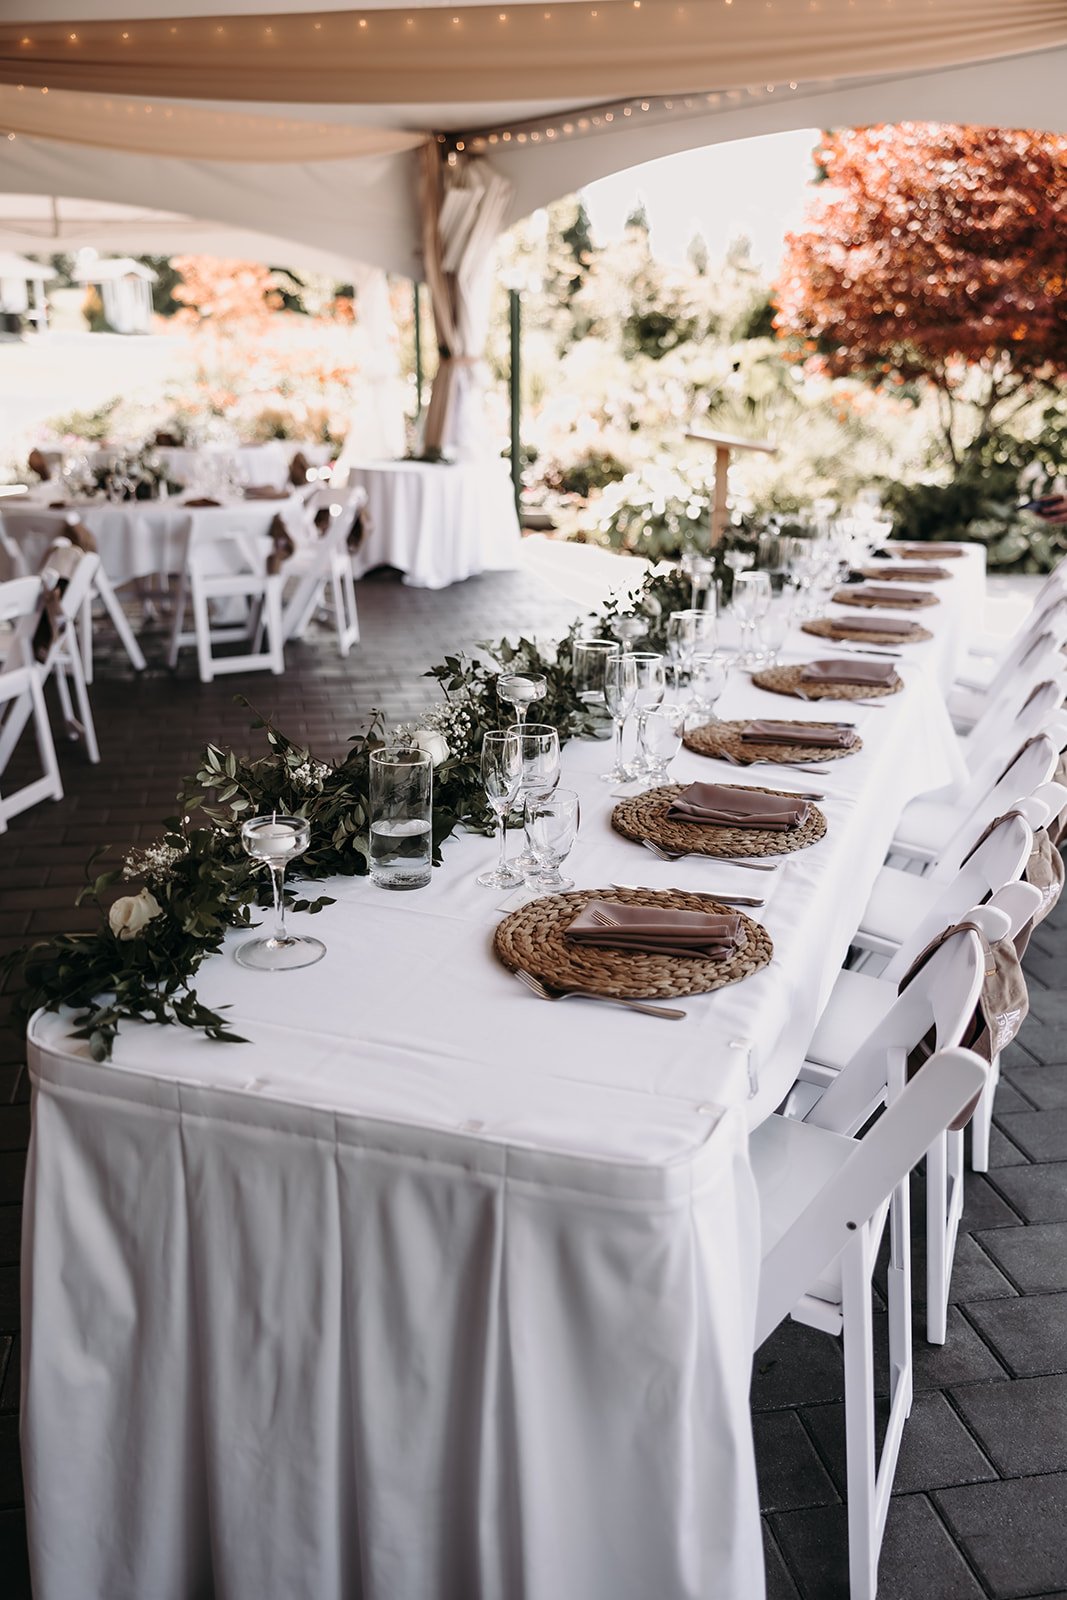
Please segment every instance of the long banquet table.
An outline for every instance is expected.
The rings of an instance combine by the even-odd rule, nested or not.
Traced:
[[[36,1600],[275,1596],[563,1600],[759,1600],[764,1586],[747,1395],[758,1266],[758,1213],[744,1138],[789,1089],[905,802],[963,774],[932,666],[904,665],[905,692],[854,712],[865,748],[822,775],[742,773],[683,751],[671,774],[824,791],[827,836],[765,875],[704,859],[667,866],[611,830],[605,744],[568,745],[563,780],[580,791],[584,818],[569,870],[582,888],[625,882],[767,895],[759,917],[775,942],[772,964],[741,984],[682,1001],[688,1020],[669,1024],[601,1006],[538,1004],[496,961],[490,948],[503,897],[473,883],[494,847],[476,835],[452,839],[428,889],[403,896],[348,878],[329,886],[338,903],[308,922],[329,947],[320,965],[269,979],[236,966],[232,946],[202,967],[196,987],[251,1042],[222,1046],[172,1028],[123,1027],[109,1066],[93,1064],[63,1015],[35,1017],[29,1047],[35,1105],[24,1224],[23,1450]],[[733,676],[719,711],[724,716],[820,714]],[[799,633],[789,641],[796,659],[823,653]]]

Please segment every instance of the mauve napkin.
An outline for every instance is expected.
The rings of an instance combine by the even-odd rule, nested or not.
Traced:
[[[742,741],[773,744],[810,746],[824,746],[830,748],[848,748],[856,742],[857,736],[855,730],[829,728],[801,722],[783,722],[767,720],[757,720],[746,724],[740,735]]]
[[[278,488],[268,485],[261,486],[246,486],[243,491],[243,498],[253,500],[280,500],[289,498],[289,491],[283,488]]]
[[[933,556],[950,557],[962,557],[965,553],[962,546],[949,543],[930,542],[919,545],[900,545],[901,552],[911,558],[926,559]]]
[[[771,794],[752,789],[730,787],[716,784],[694,783],[680,793],[668,807],[666,814],[669,819],[711,825],[755,828],[768,831],[782,831],[804,824],[810,813],[811,803],[787,796]]]
[[[191,508],[202,508],[219,507],[221,503],[218,500],[205,496],[198,497],[185,500],[181,503],[184,507]]]
[[[847,617],[834,616],[830,621],[835,629],[880,634],[890,633],[905,638],[917,632],[918,625],[910,619],[895,617],[873,617],[869,616]]]
[[[849,599],[864,600],[901,606],[906,605],[928,605],[930,600],[937,599],[926,591],[908,589],[895,585],[882,585],[870,584],[865,586],[854,588]]]
[[[823,660],[809,663],[801,671],[801,683],[857,685],[867,687],[889,687],[897,682],[896,672],[891,662]]]
[[[872,575],[879,578],[896,580],[897,577],[909,579],[929,581],[950,578],[952,574],[938,566],[925,563],[914,567],[895,562],[892,566],[878,569]]]
[[[595,901],[587,906],[565,931],[565,939],[579,944],[647,952],[717,958],[727,957],[746,942],[742,918],[735,914],[715,914]],[[609,918],[616,926],[600,926],[594,918],[594,912]]]

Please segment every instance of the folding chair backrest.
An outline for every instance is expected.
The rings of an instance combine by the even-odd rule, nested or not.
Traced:
[[[28,575],[28,565],[19,544],[6,530],[2,514],[0,514],[0,581],[11,581]]]
[[[866,1133],[847,1160],[833,1174],[767,1254],[761,1266],[754,1348],[759,1346],[855,1236],[856,1229],[873,1216],[947,1126],[983,1088],[989,1066],[972,1051],[952,1047],[934,1053]]]
[[[1007,754],[1032,735],[1046,730],[1056,718],[1067,694],[1067,663],[1058,652],[1045,677],[1033,685],[1022,684],[984,715],[962,744],[965,759],[972,775],[961,797],[973,801],[981,794],[983,784],[994,780]]]
[[[271,539],[265,534],[247,532],[241,529],[227,529],[220,528],[197,527],[188,542],[187,560],[191,572],[204,579],[251,574],[262,576],[273,547]]]
[[[896,982],[903,977],[919,954],[941,930],[959,921],[968,908],[981,903],[1006,885],[1017,881],[1025,871],[1033,844],[1033,829],[1024,816],[1008,814],[992,831],[961,866],[955,878],[949,881],[883,971],[882,978]]]
[[[6,675],[31,664],[34,660],[32,642],[44,601],[44,589],[39,575],[13,579],[0,584],[0,623],[11,624],[11,633],[2,640],[3,655],[0,661],[0,675]]]
[[[963,929],[945,940],[902,992],[803,1120],[845,1135],[854,1135],[885,1096],[887,1081],[887,1052],[895,1047],[910,1052],[934,1029],[934,1049],[947,1049],[957,1045],[978,1001],[984,972],[984,957],[980,940],[974,931]],[[1006,931],[1010,920],[1002,913],[994,913],[988,924]]]
[[[932,876],[939,881],[948,881],[956,875],[965,857],[987,825],[1051,779],[1058,761],[1058,750],[1046,733],[1029,739],[1005,765],[1003,773],[974,806],[941,851]]]
[[[42,595],[42,584],[39,576],[34,575],[12,579],[0,584],[0,622],[10,622],[37,611]]]
[[[1067,638],[1067,595],[1064,591],[1066,576],[1058,579],[1052,587],[1040,594],[1031,614],[1022,627],[990,682],[987,693],[995,695],[1020,667],[1025,665],[1026,659],[1034,649],[1035,642],[1046,632],[1060,635],[1059,644]]]

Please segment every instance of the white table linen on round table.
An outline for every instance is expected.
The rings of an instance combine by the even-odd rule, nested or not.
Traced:
[[[190,507],[178,499],[72,506],[78,517],[96,538],[103,568],[115,587],[160,573],[179,571],[185,534],[190,525],[220,534],[232,531],[266,535],[275,515],[281,514],[291,534],[298,539],[302,526],[303,501],[295,494],[283,499],[264,501],[238,501],[215,507]],[[66,510],[22,505],[2,510],[4,528],[22,551],[30,571],[36,571],[51,540],[65,531]]]
[[[501,896],[472,882],[495,848],[477,835],[452,839],[428,889],[404,896],[356,879],[331,884],[338,903],[311,921],[329,948],[321,964],[269,980],[236,966],[232,947],[203,966],[196,986],[251,1042],[233,1047],[150,1025],[123,1027],[111,1066],[93,1066],[61,1017],[37,1017],[30,1042],[34,1111],[24,1228],[24,1457],[33,1577],[38,1600],[95,1592],[116,1600],[210,1592],[230,1600],[283,1596],[512,1600],[758,1600],[764,1590],[747,1395],[758,1259],[758,1216],[742,1131],[768,1114],[791,1084],[904,802],[960,773],[944,706],[926,671],[904,666],[907,690],[878,709],[854,707],[866,748],[821,776],[765,774],[771,784],[826,791],[827,838],[763,876],[709,860],[662,864],[611,830],[606,744],[569,745],[564,778],[582,793],[584,824],[570,867],[582,888],[624,881],[764,894],[775,960],[746,983],[681,1001],[689,1020],[672,1025],[602,1006],[539,1004],[491,956]],[[732,678],[723,714],[820,715]],[[683,751],[673,777],[760,781]],[[739,1038],[749,1038],[760,1091],[751,1099]]]
[[[349,468],[348,485],[360,485],[367,490],[367,531],[352,561],[356,578],[383,564],[400,569],[409,585],[438,589],[485,571],[516,569],[518,565],[520,535],[512,485],[503,461],[491,460],[484,463],[431,464],[413,461],[355,463]]]

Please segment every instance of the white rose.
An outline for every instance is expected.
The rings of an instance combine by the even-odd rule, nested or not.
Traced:
[[[417,747],[427,753],[431,758],[433,766],[437,767],[449,757],[450,752],[448,744],[443,734],[433,730],[417,730],[414,737],[414,742]]]
[[[128,940],[138,935],[151,919],[161,914],[162,908],[149,890],[143,888],[138,895],[121,897],[114,902],[109,911],[108,918],[111,931],[121,940]]]

